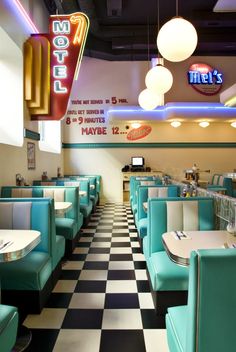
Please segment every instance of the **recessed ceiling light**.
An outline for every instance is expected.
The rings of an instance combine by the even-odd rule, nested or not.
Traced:
[[[209,126],[209,122],[205,121],[201,121],[199,124],[200,127],[205,128]]]
[[[181,122],[179,121],[172,121],[171,124],[172,127],[176,128],[180,126],[181,126]]]
[[[231,126],[234,128],[236,128],[236,121],[235,121],[231,123]]]
[[[139,128],[141,125],[141,123],[135,122],[131,124],[131,127],[135,129]]]

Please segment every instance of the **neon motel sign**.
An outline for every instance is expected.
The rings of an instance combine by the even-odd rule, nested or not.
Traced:
[[[88,17],[84,14],[79,12],[69,15],[56,15],[50,17],[49,28],[49,34],[41,34],[33,36],[34,40],[40,42],[46,38],[48,41],[50,49],[48,55],[48,61],[41,64],[42,76],[45,76],[45,68],[49,63],[49,68],[48,72],[49,78],[49,105],[48,113],[45,113],[45,105],[40,111],[40,107],[30,110],[32,120],[60,120],[65,116],[69,100],[73,80],[77,80],[84,49],[86,39],[89,25]],[[45,94],[45,90],[42,89],[42,98]],[[42,77],[42,82],[48,77]]]

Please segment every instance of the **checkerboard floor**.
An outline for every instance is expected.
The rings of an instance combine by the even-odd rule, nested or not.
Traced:
[[[146,272],[146,265],[144,257],[140,249],[132,213],[130,207],[125,205],[112,203],[98,206],[96,211],[92,216],[87,227],[82,229],[81,237],[69,261],[64,263],[62,273],[45,308],[40,315],[28,315],[23,323],[32,330],[33,337],[32,342],[27,351],[38,352],[119,352],[167,352],[166,331],[158,328],[158,323],[155,313]]]

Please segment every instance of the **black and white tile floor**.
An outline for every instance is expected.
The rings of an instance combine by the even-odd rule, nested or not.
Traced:
[[[146,272],[146,266],[143,254],[141,253],[132,214],[129,206],[114,203],[98,206],[87,227],[83,229],[80,240],[69,261],[63,265],[63,272],[53,292],[47,305],[40,315],[28,315],[24,324],[31,329],[33,336],[32,342],[27,351],[34,352],[128,352],[167,352],[166,331],[158,328],[158,323],[155,313]]]

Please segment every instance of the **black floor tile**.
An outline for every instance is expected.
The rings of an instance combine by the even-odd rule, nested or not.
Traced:
[[[138,294],[134,293],[120,293],[118,294],[112,293],[108,294],[106,294],[105,301],[105,309],[138,309],[139,307],[139,303]]]
[[[128,225],[113,225],[113,229],[128,229]]]
[[[96,233],[111,233],[112,231],[112,229],[104,229],[100,228],[96,230]]]
[[[132,254],[110,254],[110,261],[132,261]]]
[[[81,271],[79,270],[62,270],[60,275],[60,279],[63,280],[78,280],[79,276]]]
[[[157,315],[154,309],[141,309],[141,314],[143,326],[144,329],[157,329],[164,328],[165,326],[165,316],[157,316]]]
[[[73,294],[74,293],[51,293],[49,300],[47,302],[46,307],[49,308],[66,308],[69,306],[71,298]]]
[[[78,242],[76,246],[79,247],[84,247],[82,248],[87,247],[88,249],[88,246],[89,248],[91,243],[89,242]]]
[[[135,280],[135,274],[134,270],[109,270],[108,273],[108,280]]]
[[[137,280],[137,286],[138,292],[150,292],[150,286],[148,280]]]
[[[142,253],[142,250],[138,247],[132,247],[132,253]]]
[[[111,237],[94,237],[93,240],[93,242],[111,242]],[[110,232],[112,231],[111,229]],[[98,231],[97,232],[98,234]]]
[[[108,268],[109,262],[107,261],[108,262],[102,261],[86,261],[84,264],[83,269],[88,270],[108,270]]]
[[[103,248],[101,247],[97,248],[94,247],[90,248],[88,253],[91,254],[109,254],[110,252],[110,248]]]
[[[111,247],[120,247],[124,248],[125,247],[130,247],[131,246],[130,242],[112,242],[111,245]]]
[[[100,352],[137,352],[146,352],[145,344],[144,340],[143,331],[141,330],[103,330],[101,335]]]
[[[146,269],[146,262],[144,261],[134,261],[134,268],[137,269]]]
[[[63,329],[100,329],[102,324],[103,310],[104,309],[68,309],[65,316],[62,326]]]
[[[69,259],[69,261],[84,261],[86,258],[86,254],[72,254]]]
[[[106,289],[106,281],[92,281],[82,280],[77,283],[75,290],[75,292],[84,292],[105,293]]]
[[[129,233],[112,233],[112,237],[129,237]]]
[[[59,329],[30,329],[32,334],[32,339],[30,344],[28,348],[23,351],[27,352],[52,352],[55,343],[58,335],[59,333]]]

